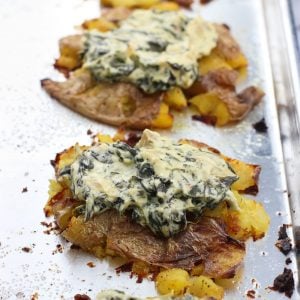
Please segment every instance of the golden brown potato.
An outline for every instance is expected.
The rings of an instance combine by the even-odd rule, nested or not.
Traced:
[[[224,68],[229,70],[233,69],[229,63],[223,58],[217,54],[215,50],[213,50],[209,55],[204,57],[200,59],[199,64],[199,71],[200,75],[205,75],[211,71]]]
[[[257,184],[259,176],[261,170],[260,166],[251,164],[248,164],[239,160],[238,160],[223,156],[223,157],[230,165],[235,172],[239,177],[239,179],[232,185],[232,189],[240,192],[250,194],[254,194],[254,195],[258,193],[258,186]]]
[[[180,9],[180,7],[176,2],[170,1],[164,1],[166,2],[162,2],[154,5],[150,8],[153,9],[165,11],[176,11]]]
[[[230,122],[231,118],[230,113],[226,105],[218,95],[214,92],[209,92],[207,93],[198,95],[189,100],[189,102],[197,108],[201,116],[206,116],[210,117],[210,124],[218,126],[222,126],[227,124]]]
[[[56,60],[54,66],[58,69],[65,69],[69,71],[71,71],[81,66],[82,63],[81,58],[81,51],[83,47],[82,35],[71,35],[60,39],[59,44],[60,57]]]
[[[191,284],[189,288],[188,289],[189,293],[200,298],[203,297],[211,297],[214,299],[218,300],[222,300],[224,296],[224,289],[220,286],[219,286],[211,279],[205,276],[198,276],[200,277],[195,277],[191,279]]]
[[[172,88],[166,92],[165,92],[163,101],[166,103],[172,108],[176,110],[182,110],[187,107],[187,100],[181,88],[177,87],[174,87]]]
[[[166,103],[162,102],[160,105],[160,109],[158,114],[154,120],[152,122],[152,127],[156,128],[165,129],[171,128],[173,124],[173,117],[169,112],[169,107]]]
[[[218,207],[213,210],[207,210],[205,214],[206,216],[215,217],[222,219],[225,223],[227,232],[233,237],[239,240],[244,241],[252,237],[254,241],[255,240],[262,238],[268,230],[270,222],[270,219],[267,213],[263,207],[260,203],[256,201],[242,196],[235,192],[236,200],[237,198],[240,209],[239,211],[231,209],[227,207],[226,203],[221,203]]]
[[[175,268],[171,269],[160,272],[156,278],[156,287],[158,291],[161,295],[180,295],[184,294],[187,288],[188,288],[190,284],[189,279],[189,273],[186,271],[181,269]]]
[[[114,139],[113,141],[113,138],[109,135],[99,133],[98,132],[97,137],[98,142],[103,143],[113,143]]]
[[[119,7],[136,8],[149,8],[156,4],[160,2],[160,0],[101,0],[101,4],[105,6]]]
[[[236,40],[235,40],[231,34],[230,29],[225,25],[215,24],[215,27],[219,35],[217,46],[215,50],[217,54],[221,57],[225,59],[225,60],[232,68],[237,69],[247,66],[248,63],[246,58],[242,52],[239,45]]]
[[[81,153],[83,151],[89,147],[85,146],[79,146],[79,144],[75,144],[75,146],[73,146],[67,149],[62,152],[57,154],[54,161],[56,175],[58,175],[59,171],[63,169],[65,167],[70,165]]]
[[[236,122],[245,118],[252,108],[260,102],[264,94],[260,89],[252,86],[247,88],[237,95],[235,85],[236,81],[237,82],[239,74],[234,70],[224,68],[209,72],[205,75],[200,77],[200,79],[193,84],[186,92],[189,96],[193,97],[188,101],[197,108],[201,116],[214,118],[215,122],[213,124],[218,126],[222,126],[232,122]]]
[[[86,20],[82,25],[82,27],[87,30],[93,30],[95,29],[101,32],[105,32],[110,31],[116,28],[117,27],[114,23],[107,20],[108,19],[103,18],[99,17],[101,18]]]

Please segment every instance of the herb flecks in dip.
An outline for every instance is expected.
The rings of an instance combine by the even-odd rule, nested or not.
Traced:
[[[187,213],[199,216],[205,208],[214,208],[220,201],[227,200],[235,206],[235,199],[230,189],[231,184],[238,179],[236,175],[221,157],[205,149],[201,150],[190,145],[176,143],[149,130],[145,130],[140,141],[134,148],[122,142],[118,142],[110,144],[102,143],[82,152],[72,164],[61,172],[61,176],[70,176],[71,188],[74,198],[84,201],[85,205],[81,207],[80,212],[85,214],[87,219],[108,209],[117,209],[121,214],[130,213],[133,220],[144,226],[148,226],[155,234],[167,237],[172,236],[186,228],[187,224]]]
[[[208,55],[216,45],[218,35],[213,25],[199,17],[189,18],[181,12],[166,12],[151,10],[135,10],[126,20],[121,23],[118,29],[106,33],[92,32],[86,34],[84,57],[84,67],[89,69],[97,80],[102,81],[115,82],[119,81],[132,83],[148,93],[167,90],[173,86],[187,88],[191,86],[198,76],[198,67],[197,60],[203,56]]]

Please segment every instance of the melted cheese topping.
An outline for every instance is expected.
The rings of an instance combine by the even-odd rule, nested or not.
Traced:
[[[238,179],[236,175],[222,158],[214,153],[207,150],[201,150],[190,145],[175,143],[149,130],[145,130],[139,143],[133,148],[124,143],[120,142],[109,144],[102,143],[92,147],[82,153],[70,167],[70,173],[71,187],[74,197],[85,202],[84,212],[87,219],[108,209],[116,209],[122,214],[129,212],[134,220],[143,226],[148,226],[155,234],[167,237],[172,236],[186,228],[187,222],[186,213],[191,213],[198,217],[206,207],[213,208],[221,201],[226,199],[235,206],[235,199],[230,189],[231,184]]]
[[[101,81],[123,81],[135,84],[148,93],[166,90],[175,85],[184,88],[190,87],[198,76],[198,65],[197,60],[203,56],[208,55],[216,45],[217,39],[217,33],[213,25],[198,17],[190,19],[181,12],[167,12],[148,10],[135,10],[130,17],[120,24],[120,28],[106,33],[92,32],[86,35],[84,62],[84,67],[89,69],[96,78]]]

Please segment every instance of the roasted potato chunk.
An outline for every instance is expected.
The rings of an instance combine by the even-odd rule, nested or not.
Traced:
[[[198,110],[201,116],[202,115],[208,117],[210,117],[211,122],[210,123],[217,126],[222,126],[229,123],[231,119],[229,111],[226,105],[220,98],[216,93],[212,92],[207,92],[209,93],[201,94],[189,100],[189,102],[195,106]]]
[[[171,128],[173,124],[173,117],[169,112],[169,107],[166,103],[162,102],[160,105],[160,108],[159,113],[156,118],[152,121],[152,126],[156,128],[165,129]]]
[[[119,7],[136,8],[149,8],[156,4],[160,2],[160,0],[101,0],[101,4],[105,6]]]
[[[230,165],[235,172],[239,177],[239,179],[232,185],[232,189],[241,192],[251,194],[257,194],[258,190],[258,186],[257,184],[259,175],[261,170],[260,166],[251,164],[248,164],[239,160],[233,159],[223,156],[223,157]]]
[[[59,69],[65,69],[69,71],[71,71],[81,66],[82,63],[81,58],[81,51],[83,47],[82,35],[71,35],[60,39],[59,44],[60,57],[56,60],[54,66]]]
[[[187,107],[187,100],[181,88],[177,87],[173,87],[164,94],[164,102],[166,103],[172,108],[176,110],[182,110]]]
[[[70,165],[77,157],[77,156],[81,154],[81,152],[88,148],[87,146],[79,146],[79,144],[75,144],[75,146],[69,147],[71,148],[65,150],[62,152],[57,154],[54,161],[55,167],[55,171],[57,175],[61,169],[62,170],[65,167]]]
[[[180,295],[184,294],[186,290],[189,286],[190,285],[189,278],[189,273],[186,271],[181,269],[176,268],[163,271],[159,273],[156,279],[156,287],[159,293],[163,295]]]
[[[200,75],[204,75],[210,72],[211,71],[224,68],[227,69],[231,70],[232,68],[232,66],[223,58],[218,55],[214,49],[209,55],[204,57],[200,59],[199,64],[199,71]]]
[[[101,17],[97,19],[93,19],[85,21],[82,25],[83,28],[87,30],[93,30],[95,29],[101,32],[106,32],[114,29],[117,27],[114,23],[109,21],[104,18],[101,18]]]
[[[236,122],[245,118],[252,108],[260,102],[264,94],[259,88],[251,86],[243,90],[241,93],[237,94],[235,84],[237,82],[239,74],[234,70],[224,68],[209,72],[205,75],[201,76],[199,80],[194,83],[191,88],[185,91],[187,95],[192,96],[189,102],[198,108],[200,115],[206,117],[214,118],[214,122],[210,122],[214,125],[222,126],[232,122]]]
[[[219,40],[218,38],[217,46],[215,50],[216,54],[225,59],[225,60],[232,68],[237,69],[247,66],[248,63],[246,58],[242,52],[237,42],[233,37],[230,32],[230,29],[225,25],[223,25],[215,24],[215,27],[219,35]]]
[[[110,135],[103,134],[99,133],[98,135],[97,133],[97,138],[98,142],[103,143],[113,143],[114,140],[113,139]]]
[[[217,300],[222,300],[224,296],[224,289],[220,286],[219,286],[211,279],[205,276],[198,276],[200,277],[196,277],[192,278],[190,287],[188,289],[189,293],[200,298],[203,297],[210,297]]]
[[[176,2],[168,1],[164,1],[166,2],[162,2],[154,5],[150,8],[153,9],[165,11],[176,11],[180,9],[180,7]]]

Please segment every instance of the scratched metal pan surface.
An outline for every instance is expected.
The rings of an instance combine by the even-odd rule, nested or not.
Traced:
[[[156,296],[154,283],[146,280],[139,284],[126,273],[117,275],[114,268],[121,263],[115,260],[100,260],[78,250],[70,250],[70,245],[56,235],[42,233],[46,228],[40,224],[44,219],[43,206],[47,198],[48,181],[54,174],[49,162],[60,151],[77,142],[89,143],[88,130],[114,133],[115,129],[89,120],[69,110],[47,96],[40,88],[40,79],[47,77],[58,79],[63,79],[51,66],[58,53],[58,39],[75,31],[74,26],[79,24],[85,19],[99,16],[98,0],[64,0],[32,1],[15,0],[11,1],[0,1],[0,55],[1,59],[0,76],[0,202],[0,299],[28,299],[34,295],[41,299],[72,299],[76,293],[84,293],[93,298],[101,289],[116,288],[137,296]],[[256,297],[262,299],[286,299],[283,295],[268,289],[277,275],[283,272],[286,257],[274,246],[279,226],[283,224],[292,224],[292,220],[298,223],[297,214],[292,218],[288,196],[287,183],[292,194],[297,192],[297,181],[288,167],[294,165],[295,152],[288,151],[299,138],[298,132],[288,125],[291,120],[298,122],[297,107],[290,106],[295,99],[293,92],[295,75],[294,65],[289,56],[294,54],[289,37],[289,16],[286,1],[274,0],[216,0],[205,6],[195,5],[191,14],[200,14],[205,18],[216,22],[228,24],[249,59],[250,64],[247,84],[256,84],[263,88],[266,93],[264,100],[244,121],[235,126],[217,129],[192,120],[188,113],[176,115],[177,123],[170,133],[164,132],[176,139],[183,137],[197,139],[217,148],[227,155],[253,163],[261,165],[260,191],[256,198],[263,203],[271,218],[271,227],[266,237],[256,242],[247,242],[247,252],[241,281],[231,290],[226,293],[226,299],[245,299],[248,290],[255,290]],[[279,110],[281,124],[285,125],[285,148],[292,163],[284,164],[276,101],[279,94],[285,107],[290,109],[290,115],[285,111]],[[257,134],[251,125],[261,119],[265,117],[268,128],[267,134]],[[297,270],[296,255],[292,252],[289,256],[293,262],[287,267],[293,270],[297,286]],[[87,262],[94,262],[95,268],[89,268]],[[292,299],[300,299],[296,290]],[[280,77],[273,82],[273,73]],[[62,251],[57,250],[57,244],[62,245]],[[288,178],[284,173],[288,169]],[[288,232],[292,236],[292,227]],[[291,98],[284,97],[291,94]]]

